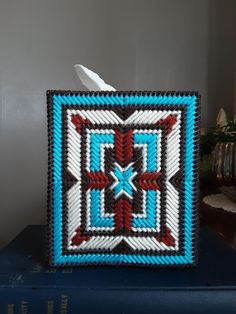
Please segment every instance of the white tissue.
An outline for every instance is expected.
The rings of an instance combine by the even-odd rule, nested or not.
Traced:
[[[77,63],[74,67],[78,76],[82,83],[88,90],[93,91],[116,91],[116,89],[110,85],[105,83],[103,79],[100,78],[98,74],[90,70],[82,65],[78,64]]]

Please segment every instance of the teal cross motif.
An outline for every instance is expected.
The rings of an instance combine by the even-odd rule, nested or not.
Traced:
[[[123,168],[119,164],[115,163],[114,171],[110,172],[115,181],[113,185],[112,184],[111,189],[114,189],[115,197],[116,198],[117,198],[123,194],[132,199],[133,195],[133,190],[137,190],[132,181],[133,179],[137,174],[138,173],[133,171],[133,163],[130,163],[127,167]]]

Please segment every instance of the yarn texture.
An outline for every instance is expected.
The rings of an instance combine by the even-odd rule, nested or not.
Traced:
[[[98,264],[115,265],[172,266],[189,266],[196,263],[197,204],[197,184],[199,95],[195,92],[100,92],[47,91],[48,115],[49,161],[48,194],[48,224],[49,258],[50,264],[54,266]]]

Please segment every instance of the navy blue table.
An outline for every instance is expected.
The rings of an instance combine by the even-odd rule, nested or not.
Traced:
[[[107,313],[119,314],[140,313],[150,314],[155,313],[188,313],[227,314],[236,313],[236,252],[222,241],[215,232],[205,227],[200,230],[199,256],[198,267],[186,269],[166,269],[131,267],[87,267],[60,269],[50,268],[46,266],[45,226],[29,226],[0,253],[0,313],[57,313],[74,313],[78,314]]]

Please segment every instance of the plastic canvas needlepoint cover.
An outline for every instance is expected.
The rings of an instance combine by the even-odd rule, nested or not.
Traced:
[[[197,200],[197,187],[199,96],[196,92],[87,92],[65,91],[47,91],[49,154],[48,205],[49,257],[51,266],[100,264],[113,265],[186,266],[194,265],[196,258]]]

